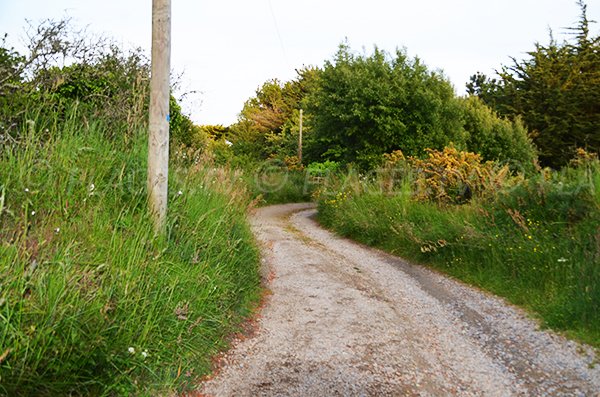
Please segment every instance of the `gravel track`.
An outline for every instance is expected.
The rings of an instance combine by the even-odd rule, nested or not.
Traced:
[[[595,359],[593,350],[541,329],[521,310],[507,304],[502,300],[422,267],[413,265],[401,259],[336,236],[318,226],[312,218],[316,211],[308,204],[289,204],[259,209],[252,220],[253,230],[262,248],[264,276],[272,293],[259,318],[255,334],[235,344],[222,360],[223,365],[214,377],[199,386],[200,395],[219,396],[555,396],[600,396],[600,365],[592,366]]]

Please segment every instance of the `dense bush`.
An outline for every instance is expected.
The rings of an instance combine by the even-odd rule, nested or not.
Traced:
[[[429,71],[419,59],[410,59],[403,51],[397,51],[393,59],[377,48],[371,56],[354,55],[346,45],[341,45],[332,63],[328,60],[304,102],[309,115],[308,124],[311,130],[306,139],[307,144],[306,155],[312,161],[330,160],[357,164],[365,170],[379,165],[383,153],[399,149],[408,155],[422,155],[425,148],[442,148],[452,142],[459,146],[464,146],[466,135],[461,122],[460,107],[454,96],[454,91],[448,80],[438,73]]]
[[[534,171],[537,158],[536,149],[529,136],[527,131],[522,123],[518,118],[513,121],[501,118],[478,98],[474,96],[461,99],[464,109],[464,127],[468,132],[466,144],[468,150],[481,155],[484,160],[497,161],[509,164],[513,170],[529,172]]]
[[[469,201],[473,198],[486,198],[493,197],[502,186],[508,173],[508,166],[500,167],[491,162],[482,163],[480,155],[469,152],[460,151],[452,147],[448,147],[441,151],[427,149],[428,157],[424,159],[409,158],[408,163],[412,169],[414,177],[414,197],[419,200],[427,200],[439,203],[464,203]]]
[[[340,171],[340,164],[334,161],[327,160],[323,162],[313,162],[308,165],[306,169],[308,174],[312,176],[321,177],[327,176],[330,174]]]
[[[46,21],[36,28],[28,44],[29,53],[22,55],[7,47],[5,39],[0,46],[0,116],[0,130],[15,137],[26,117],[34,118],[41,130],[65,122],[71,108],[76,105],[82,122],[86,126],[100,118],[106,127],[104,131],[108,139],[123,134],[130,136],[148,123],[149,85],[150,68],[149,61],[139,49],[126,52],[102,39],[88,43],[89,37],[74,31],[68,20],[58,21]],[[171,97],[170,105],[171,125],[171,137],[175,144],[192,145],[192,122],[182,111],[175,98]]]
[[[298,148],[299,110],[304,107],[304,163],[337,162],[345,166],[352,164],[363,170],[372,170],[381,164],[382,155],[398,150],[412,156],[424,156],[427,149],[442,149],[450,144],[482,155],[485,160],[499,160],[510,164],[512,170],[530,172],[535,169],[536,151],[522,123],[501,118],[476,97],[457,98],[449,81],[440,72],[432,72],[417,58],[411,59],[401,50],[391,56],[376,48],[371,56],[353,54],[347,44],[342,44],[333,60],[325,62],[324,68],[306,68],[299,71],[298,78],[286,83],[275,80],[266,81],[244,105],[237,122],[229,128],[227,133],[233,143],[234,158],[254,159],[254,162],[270,158],[284,160],[296,154]]]

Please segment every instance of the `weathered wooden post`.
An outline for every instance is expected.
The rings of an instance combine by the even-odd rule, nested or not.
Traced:
[[[152,35],[150,100],[149,113],[148,191],[150,212],[153,216],[156,234],[160,234],[165,230],[168,195],[169,132],[170,64],[171,0],[152,0]]]

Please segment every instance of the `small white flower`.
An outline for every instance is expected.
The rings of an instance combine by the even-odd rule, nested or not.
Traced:
[[[55,230],[55,233],[59,234],[58,233],[60,232],[60,228],[58,226]]]
[[[147,359],[148,354],[147,350],[144,350],[141,354],[145,360],[146,357]]]
[[[36,211],[31,211],[31,216],[34,216],[36,213]]]
[[[234,144],[228,140],[225,140],[225,142],[228,146],[232,146]]]
[[[178,196],[181,196],[183,193],[180,189],[177,193]]]
[[[96,184],[92,183],[89,188],[90,192],[94,191],[95,187],[95,185]]]
[[[28,193],[31,191],[27,188],[26,188],[23,190],[27,193]]]
[[[128,351],[130,354],[134,354],[135,353],[135,349],[133,347],[129,347],[128,350]]]
[[[565,262],[569,261],[565,258],[561,258],[563,257],[560,258],[556,261],[561,262]]]

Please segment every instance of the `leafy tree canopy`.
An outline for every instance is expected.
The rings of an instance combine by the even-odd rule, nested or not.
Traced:
[[[468,131],[467,144],[468,150],[479,154],[485,161],[498,161],[509,164],[512,170],[530,172],[536,169],[537,153],[525,127],[519,117],[512,121],[498,116],[495,112],[476,96],[471,96],[460,99],[464,112],[464,128]]]
[[[256,160],[276,156],[282,157],[294,155],[297,150],[297,142],[299,111],[302,99],[307,95],[319,73],[319,69],[309,67],[297,71],[298,77],[291,81],[283,83],[276,79],[265,82],[256,92],[256,96],[246,101],[236,124],[231,126],[232,141],[235,141],[234,148],[238,154],[252,155]]]
[[[502,67],[497,79],[488,77],[479,73],[473,76],[467,86],[469,92],[478,96],[502,115],[513,117],[520,116],[531,132],[535,143],[539,149],[539,154],[542,165],[557,168],[566,165],[574,155],[577,148],[583,148],[590,152],[600,153],[600,35],[592,36],[590,30],[590,21],[587,17],[585,4],[580,0],[581,16],[577,25],[569,29],[573,34],[574,40],[560,43],[551,37],[549,45],[535,44],[534,50],[528,53],[529,58],[522,60],[513,59],[513,65]]]
[[[460,105],[455,97],[452,85],[441,73],[430,71],[418,58],[410,59],[405,52],[399,50],[391,56],[376,48],[371,56],[353,54],[347,44],[342,44],[333,60],[326,62],[316,81],[315,87],[304,101],[309,117],[310,134],[307,138],[307,155],[314,161],[330,160],[357,164],[362,168],[372,168],[380,162],[384,153],[400,150],[409,155],[423,155],[425,148],[441,149],[453,142],[458,148],[465,145],[467,135],[462,125]]]

